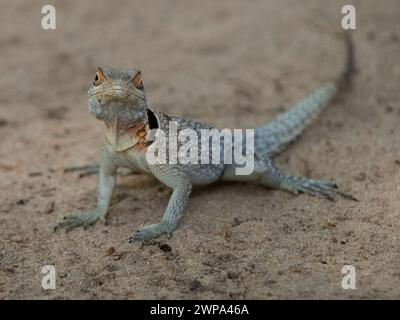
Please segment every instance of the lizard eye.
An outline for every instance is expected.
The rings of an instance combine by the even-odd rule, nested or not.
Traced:
[[[93,84],[94,86],[98,86],[102,84],[104,82],[105,78],[105,77],[101,69],[99,67],[99,69],[96,73],[95,78]]]
[[[132,83],[135,87],[136,88],[140,90],[143,90],[143,84],[141,72],[139,71],[131,80]]]

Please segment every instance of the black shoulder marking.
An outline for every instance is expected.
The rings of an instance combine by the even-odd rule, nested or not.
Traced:
[[[157,129],[159,128],[159,124],[158,123],[157,118],[154,114],[150,109],[147,109],[147,113],[149,124],[150,129]]]

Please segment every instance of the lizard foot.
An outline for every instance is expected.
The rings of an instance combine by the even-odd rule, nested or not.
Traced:
[[[319,194],[323,196],[330,201],[335,201],[332,195],[337,194],[347,199],[355,201],[360,201],[351,195],[338,190],[337,185],[329,181],[308,179],[304,177],[292,176],[288,176],[283,180],[281,184],[281,188],[295,194],[301,193],[305,193],[309,194],[313,196]]]
[[[94,223],[98,220],[100,219],[104,221],[105,216],[102,211],[96,208],[80,215],[73,215],[65,216],[63,221],[58,224],[55,228],[55,230],[64,228],[68,231],[81,226],[88,226]]]
[[[136,241],[143,241],[156,238],[163,234],[168,232],[167,229],[164,224],[160,223],[156,224],[153,224],[145,226],[137,230],[129,240],[129,243],[132,243]]]

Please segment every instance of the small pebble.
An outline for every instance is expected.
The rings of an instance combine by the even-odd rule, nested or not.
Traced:
[[[197,280],[193,280],[190,284],[189,289],[191,290],[189,291],[194,291],[200,288],[201,287],[201,283]]]
[[[158,246],[162,251],[167,252],[171,252],[172,250],[172,249],[168,244],[164,243],[162,244],[158,244]]]

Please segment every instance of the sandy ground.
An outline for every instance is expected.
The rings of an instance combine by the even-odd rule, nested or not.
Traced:
[[[117,1],[0,1],[0,135],[0,297],[6,299],[120,298],[124,299],[213,298],[235,299],[330,298],[400,298],[399,206],[400,158],[399,143],[400,99],[400,7],[397,1],[356,1],[358,30],[354,33],[359,72],[349,93],[334,103],[300,139],[275,161],[287,172],[322,179],[334,179],[344,191],[351,192],[360,199],[359,203],[340,199],[335,202],[303,195],[298,196],[241,183],[219,184],[195,190],[178,229],[171,238],[163,237],[147,245],[127,243],[129,236],[141,225],[159,221],[171,192],[149,176],[120,177],[106,226],[101,224],[67,233],[51,231],[64,215],[89,209],[95,205],[97,176],[79,178],[77,173],[64,173],[65,166],[95,163],[102,140],[102,125],[87,113],[86,92],[98,64],[120,67],[137,67],[142,70],[149,104],[159,110],[207,122],[220,127],[248,128],[261,124],[287,108],[321,83],[338,75],[344,61],[343,43],[338,35],[342,1],[295,0],[273,1]],[[44,32],[40,26],[41,6],[52,2],[57,10],[57,30]],[[41,287],[41,267],[48,264],[55,265],[57,273],[57,289],[45,291]],[[343,290],[341,268],[347,264],[354,265],[357,273],[357,290]],[[166,243],[173,249],[169,252],[162,251]]]

